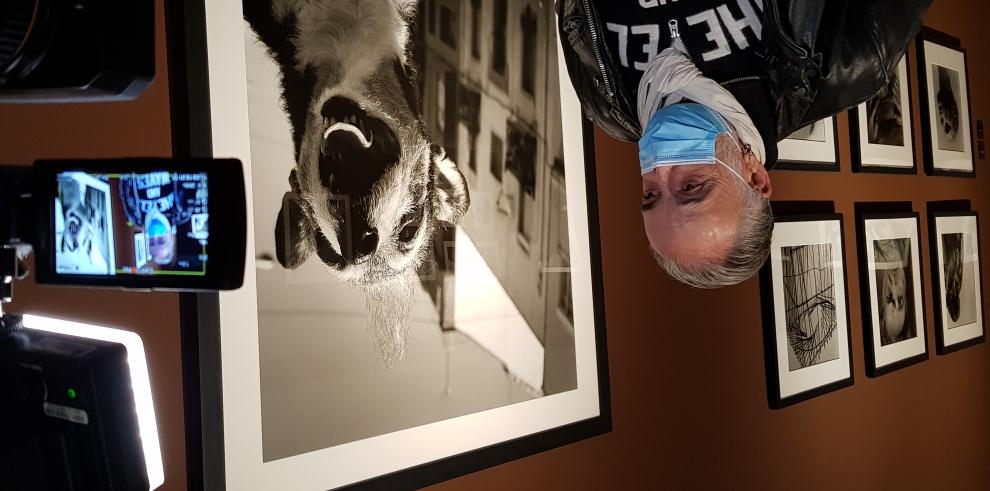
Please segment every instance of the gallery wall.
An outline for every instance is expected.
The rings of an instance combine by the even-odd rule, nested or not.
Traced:
[[[870,484],[885,488],[990,489],[990,345],[985,343],[943,357],[935,354],[926,220],[921,223],[929,360],[872,380],[865,375],[854,209],[858,201],[908,201],[925,217],[927,201],[969,199],[980,214],[983,277],[990,277],[990,165],[977,159],[977,179],[927,177],[922,173],[906,176],[851,173],[847,116],[838,116],[841,170],[839,174],[786,171],[773,172],[774,200],[831,200],[844,218],[855,385],[779,411],[768,410],[763,353],[759,285],[757,279],[719,291],[695,291],[666,279],[647,255],[639,208],[640,183],[636,147],[596,134],[606,313],[614,429],[611,433],[444,483],[436,489],[551,489],[642,488],[829,489]],[[973,120],[990,118],[990,47],[984,25],[990,6],[978,0],[936,0],[925,25],[960,37],[968,55]],[[917,162],[922,162],[916,74],[911,70]]]
[[[163,0],[156,2],[156,78],[144,94],[134,101],[116,103],[41,105],[0,105],[0,164],[29,164],[39,158],[85,158],[143,156],[169,156],[171,152],[170,116],[163,17]],[[146,347],[164,463],[165,483],[161,490],[181,490],[186,488],[178,296],[172,293],[143,293],[77,288],[38,287],[30,280],[15,283],[15,300],[7,310],[18,313],[32,313],[101,324],[135,331],[142,337]]]
[[[967,198],[981,215],[983,275],[990,278],[990,167],[978,160],[976,179],[916,176],[855,175],[851,173],[847,116],[839,115],[841,173],[775,172],[775,200],[835,200],[836,211],[846,216],[845,233],[855,385],[779,411],[767,409],[758,281],[714,292],[694,291],[666,279],[647,255],[640,217],[636,147],[596,134],[606,312],[614,429],[611,433],[443,483],[437,489],[682,487],[793,488],[823,489],[869,482],[885,487],[984,489],[990,487],[990,390],[990,345],[983,344],[946,356],[935,356],[930,283],[925,291],[930,360],[873,380],[865,377],[853,214],[856,201],[909,201],[924,215],[926,201]],[[170,153],[169,106],[161,21],[157,30],[159,75],[146,93],[134,102],[92,105],[0,106],[0,162],[26,164],[37,158],[166,155]],[[166,490],[186,489],[177,295],[37,287],[29,281],[18,283],[12,311],[39,313],[134,329],[146,342],[165,462]],[[925,24],[960,37],[968,50],[973,117],[986,120],[990,111],[990,49],[981,24],[990,14],[990,6],[979,0],[937,0]],[[915,134],[920,135],[918,104],[913,105]],[[926,277],[930,271],[927,254],[923,258]],[[917,94],[917,79],[912,73],[912,90]],[[927,224],[922,222],[922,239],[927,238]]]

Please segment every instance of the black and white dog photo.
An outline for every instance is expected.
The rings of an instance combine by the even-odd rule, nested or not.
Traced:
[[[416,0],[323,0],[269,0],[244,2],[244,16],[280,69],[283,107],[291,125],[295,159],[274,231],[278,264],[292,270],[314,255],[325,265],[330,277],[365,289],[375,345],[385,360],[401,359],[404,352],[403,331],[418,280],[417,271],[430,255],[440,227],[455,225],[469,208],[469,196],[464,178],[442,149],[431,141],[419,112],[415,69],[410,62],[410,25],[416,14]]]

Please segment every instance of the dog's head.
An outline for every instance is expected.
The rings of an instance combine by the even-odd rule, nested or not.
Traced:
[[[275,2],[266,9],[246,10],[246,17],[282,69],[283,100],[292,125],[297,161],[289,179],[291,191],[285,195],[276,228],[276,252],[281,265],[294,269],[314,252],[339,278],[369,286],[417,268],[424,258],[438,224],[458,222],[470,203],[463,176],[439,148],[431,145],[418,109],[413,72],[407,64],[408,23],[413,15],[413,1],[377,0],[357,2],[328,0],[323,2]]]

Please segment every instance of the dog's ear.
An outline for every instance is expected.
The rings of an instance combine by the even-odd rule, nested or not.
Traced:
[[[465,179],[453,161],[447,158],[443,150],[438,147],[434,146],[432,158],[433,164],[437,169],[436,178],[437,192],[434,199],[434,214],[438,221],[456,225],[466,212],[470,204],[469,193]]]
[[[287,269],[295,269],[306,260],[313,250],[313,246],[308,234],[307,218],[302,211],[301,198],[296,192],[288,192],[283,195],[282,205],[277,218],[275,230],[276,254],[278,262]]]
[[[245,0],[243,4],[243,16],[264,44],[275,53],[282,53],[291,45],[290,36],[291,25],[294,20],[296,0]]]

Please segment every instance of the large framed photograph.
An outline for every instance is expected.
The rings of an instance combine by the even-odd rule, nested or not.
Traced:
[[[203,420],[203,482],[240,490],[328,489],[355,484],[404,488],[418,487],[610,430],[592,137],[562,61],[552,2],[513,0],[498,2],[384,0],[358,3],[343,0],[283,1],[218,0],[185,6],[186,43],[207,40],[186,62],[205,61],[212,154],[241,158],[248,181],[249,267],[242,290],[192,302],[202,374],[210,365],[222,373],[222,384],[201,375],[203,416],[222,405],[222,419]],[[197,11],[205,31],[195,34]]]
[[[938,354],[945,354],[985,341],[982,301],[982,276],[980,267],[978,218],[976,212],[932,212],[929,216],[930,243],[933,285],[933,299],[937,349]]]
[[[843,223],[841,215],[826,215],[777,216],[771,244],[771,255],[761,274],[761,289],[768,398],[771,408],[782,408],[852,384],[853,380],[844,253]]]
[[[898,65],[896,71],[877,96],[850,110],[849,116],[851,157],[853,172],[874,172],[912,174],[917,173],[914,145],[910,82],[909,78],[908,57],[905,55]]]
[[[906,213],[864,213],[857,217],[864,342],[867,376],[876,377],[928,359],[923,295],[924,287],[921,271],[920,234],[920,219],[916,212]]]
[[[917,39],[919,61],[918,66],[925,165],[928,174],[968,177],[975,177],[975,162],[972,146],[972,136],[970,124],[970,101],[966,52],[957,39],[930,29],[924,28]]]

